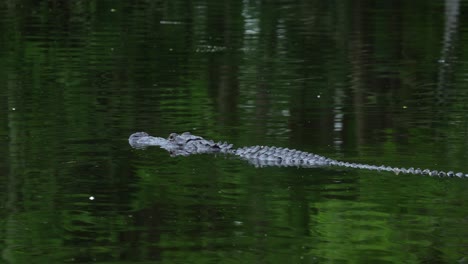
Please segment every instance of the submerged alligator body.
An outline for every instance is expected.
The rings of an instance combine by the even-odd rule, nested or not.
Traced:
[[[467,178],[468,174],[450,171],[448,172],[425,169],[405,168],[399,168],[395,167],[370,165],[357,163],[344,162],[307,152],[287,148],[263,146],[253,146],[238,148],[234,148],[233,145],[225,142],[215,142],[186,132],[181,134],[174,133],[170,134],[168,138],[153,137],[144,132],[136,132],[129,137],[129,144],[134,148],[145,148],[151,146],[158,146],[166,150],[173,156],[186,156],[195,154],[212,153],[222,153],[234,155],[239,157],[258,167],[269,166],[291,166],[307,168],[314,167],[333,166],[364,169],[376,171],[387,171],[396,173],[415,174],[444,177],[452,177]]]

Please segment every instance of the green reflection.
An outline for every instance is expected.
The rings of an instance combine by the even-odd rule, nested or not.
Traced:
[[[2,261],[8,263],[205,263],[339,263],[452,263],[466,259],[466,224],[467,206],[466,181],[329,168],[308,169],[286,168],[254,168],[245,162],[227,157],[204,155],[175,159],[159,149],[131,150],[126,141],[129,134],[140,130],[163,136],[171,132],[194,131],[208,138],[227,140],[240,146],[262,144],[292,147],[340,159],[405,167],[429,167],[434,169],[467,171],[466,123],[466,26],[460,20],[465,1],[397,1],[377,3],[365,1],[20,1],[12,0],[0,3],[0,101],[4,107],[0,109],[0,156],[2,197],[0,239]]]

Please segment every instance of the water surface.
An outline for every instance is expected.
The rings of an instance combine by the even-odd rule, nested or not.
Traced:
[[[169,133],[187,131],[215,140],[225,140],[238,146],[271,145],[295,148],[346,161],[402,167],[416,167],[468,173],[468,117],[467,36],[466,0],[373,2],[367,1],[177,1],[35,1],[10,1],[0,4],[0,83],[1,157],[0,245],[2,262],[9,263],[452,263],[467,263],[468,180],[337,168],[257,168],[239,159],[221,155],[199,155],[172,158],[166,151],[154,147],[139,151],[128,146],[127,137],[135,131],[166,137]]]

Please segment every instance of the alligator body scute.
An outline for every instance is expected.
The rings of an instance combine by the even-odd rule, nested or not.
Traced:
[[[418,168],[401,168],[385,166],[380,166],[339,161],[322,156],[298,150],[278,147],[262,146],[251,146],[234,149],[233,145],[225,142],[216,142],[185,132],[181,134],[171,133],[167,139],[158,137],[151,136],[144,132],[136,132],[129,137],[129,144],[134,148],[145,148],[151,146],[158,146],[166,150],[173,156],[186,156],[195,154],[212,153],[222,153],[234,155],[239,157],[258,167],[269,166],[287,167],[292,166],[307,168],[329,166],[333,166],[364,169],[378,171],[387,171],[396,173],[415,174],[444,177],[452,177],[467,178],[468,175],[460,172],[456,173],[452,171],[446,172],[426,169],[422,170]]]

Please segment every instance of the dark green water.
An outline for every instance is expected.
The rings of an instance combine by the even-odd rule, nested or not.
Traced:
[[[126,140],[132,132],[145,131],[158,137],[185,130],[212,139],[229,141],[237,146],[271,145],[295,148],[346,161],[468,172],[468,15],[468,1],[401,1],[197,1],[7,1],[0,3],[0,161],[0,263],[468,263],[468,179],[438,178],[339,168],[257,168],[232,157],[205,155],[173,158],[160,148],[133,150]]]

